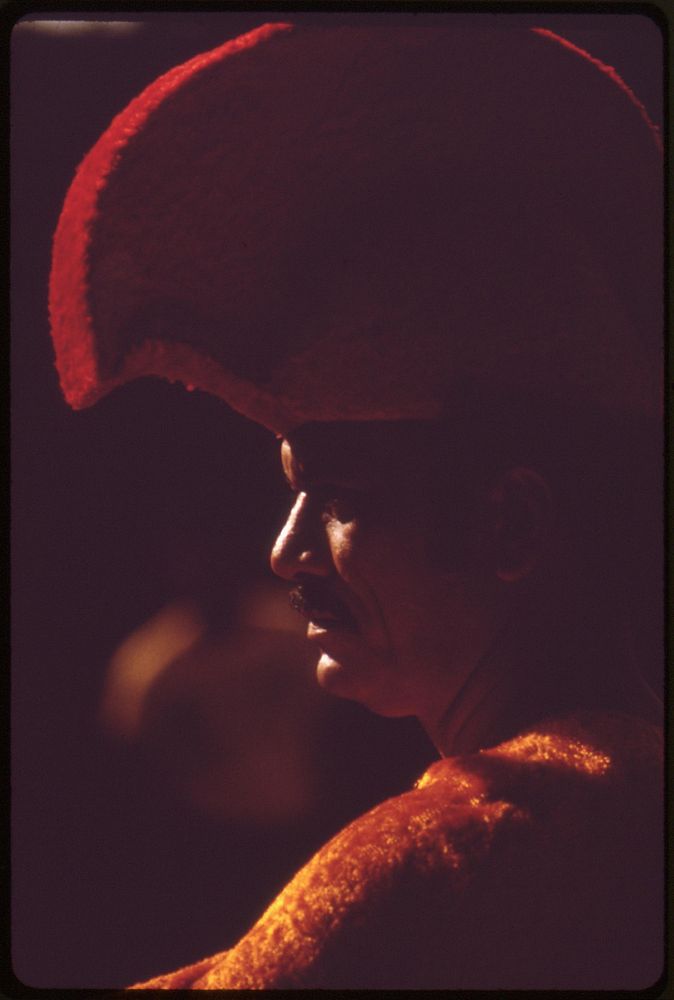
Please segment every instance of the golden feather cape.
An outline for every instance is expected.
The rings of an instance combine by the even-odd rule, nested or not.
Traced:
[[[410,791],[382,803],[343,829],[302,868],[235,947],[175,972],[137,985],[136,989],[419,988],[454,989],[639,989],[654,984],[662,970],[663,861],[661,739],[657,728],[626,715],[586,713],[540,725],[496,747],[434,763]]]

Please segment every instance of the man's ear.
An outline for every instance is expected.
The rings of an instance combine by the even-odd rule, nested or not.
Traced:
[[[528,576],[537,564],[550,539],[554,518],[554,507],[552,491],[545,479],[534,470],[524,467],[514,467],[501,474],[491,490],[488,500],[488,511],[493,563],[498,578],[507,583],[518,582]]]

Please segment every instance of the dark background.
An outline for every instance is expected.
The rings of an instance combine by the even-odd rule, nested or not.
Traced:
[[[13,31],[11,66],[12,563],[13,965],[19,980],[38,987],[120,987],[226,948],[242,934],[295,869],[334,831],[369,805],[408,786],[433,757],[433,750],[412,720],[381,720],[354,705],[330,701],[318,692],[292,621],[284,619],[283,588],[273,585],[266,557],[287,505],[274,437],[213,398],[149,379],[130,385],[85,412],[72,413],[60,395],[48,333],[47,296],[50,244],[62,201],[78,162],[119,110],[157,75],[181,61],[269,20],[294,19],[292,13],[124,14],[112,11],[98,21],[128,22],[126,27],[107,27],[86,14],[87,27],[22,23]],[[111,657],[129,634],[175,601],[191,601],[204,622],[205,636],[183,667],[166,670],[148,696],[138,732],[124,735],[101,722],[101,705]],[[523,20],[559,31],[617,69],[657,119],[661,116],[661,38],[655,25],[639,15],[542,15]],[[259,808],[252,807],[236,783],[245,759],[256,757],[271,769],[273,747],[292,740],[297,732],[304,765],[294,764],[302,794],[266,811],[264,783],[243,782]],[[279,672],[269,668],[269,652],[240,608],[242,595],[265,594],[266,608],[252,621],[277,635]],[[232,698],[240,661],[254,680],[251,692]],[[250,672],[239,652],[249,638],[254,653]],[[303,19],[364,16],[304,13]],[[244,733],[228,739],[234,715]],[[203,737],[203,717],[217,733]],[[265,695],[268,708],[259,716],[256,705]],[[212,669],[222,647],[222,672]],[[208,795],[195,792],[200,780]]]

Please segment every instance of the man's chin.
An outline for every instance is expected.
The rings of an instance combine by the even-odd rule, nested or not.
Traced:
[[[376,681],[380,674],[375,665],[363,662],[360,657],[339,657],[323,652],[316,667],[316,677],[319,684],[326,692],[332,696],[359,703],[379,715],[394,717],[408,713],[399,711],[388,704],[387,694]]]
[[[316,677],[319,685],[332,695],[356,700],[360,700],[359,691],[367,680],[377,673],[376,664],[370,663],[372,656],[366,645],[359,636],[347,631],[319,629],[311,623],[308,629],[307,636],[318,648],[320,655],[316,668]]]
[[[347,693],[342,693],[341,688],[348,686],[349,674],[353,673],[343,661],[323,651],[316,666],[316,677],[319,684],[329,693],[339,696],[348,697]]]

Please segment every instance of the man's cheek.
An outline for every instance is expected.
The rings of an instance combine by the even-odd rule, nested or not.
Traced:
[[[335,568],[342,579],[348,584],[355,583],[358,576],[362,574],[364,568],[372,565],[372,558],[368,551],[368,545],[364,544],[357,525],[351,522],[345,523],[332,521],[327,528],[330,547]]]

